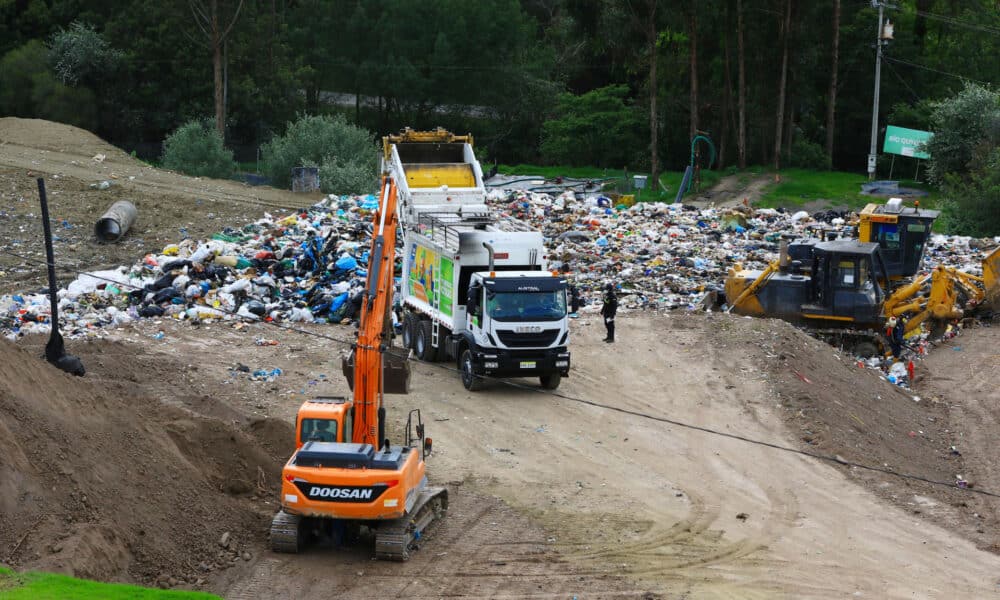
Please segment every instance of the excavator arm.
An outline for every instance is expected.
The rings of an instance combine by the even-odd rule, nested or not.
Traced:
[[[408,393],[409,371],[407,356],[391,352],[392,323],[390,313],[393,298],[396,237],[398,225],[396,206],[397,188],[391,177],[383,176],[379,207],[374,215],[369,267],[361,310],[359,334],[353,353],[354,430],[352,439],[356,443],[367,443],[379,449],[383,444],[384,433],[382,399],[384,393]]]

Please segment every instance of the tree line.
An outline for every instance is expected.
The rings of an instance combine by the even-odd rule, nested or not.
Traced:
[[[656,172],[682,168],[690,159],[692,137],[701,133],[715,142],[718,166],[774,165],[863,171],[869,144],[878,10],[868,0],[709,0],[683,2],[663,0],[192,0],[21,0],[0,3],[0,114],[54,119],[85,127],[120,146],[155,159],[165,136],[190,120],[209,117],[241,161],[253,160],[257,151],[301,115],[337,114],[378,135],[408,127],[443,127],[474,133],[486,159],[509,163],[586,164]],[[960,92],[966,80],[990,85],[1000,80],[1000,9],[994,0],[901,0],[884,11],[894,27],[894,39],[885,47],[879,124],[930,130],[936,102]]]

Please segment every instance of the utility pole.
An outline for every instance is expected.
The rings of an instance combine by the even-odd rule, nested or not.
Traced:
[[[874,180],[876,171],[878,126],[878,117],[880,93],[880,78],[883,47],[892,37],[892,23],[883,24],[884,6],[883,0],[871,0],[873,8],[878,7],[878,25],[876,43],[876,50],[875,81],[872,118],[870,151],[868,157],[867,171],[869,180]]]

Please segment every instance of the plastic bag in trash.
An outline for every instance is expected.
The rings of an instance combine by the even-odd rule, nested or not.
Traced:
[[[336,261],[335,266],[339,269],[345,270],[349,270],[356,269],[358,265],[357,260],[353,257],[349,255],[346,255],[341,257]]]

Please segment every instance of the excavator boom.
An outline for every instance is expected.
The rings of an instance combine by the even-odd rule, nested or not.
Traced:
[[[385,411],[382,405],[383,393],[408,393],[409,373],[407,349],[400,353],[392,351],[392,322],[390,313],[393,299],[397,220],[397,187],[391,176],[384,176],[378,209],[374,215],[369,267],[362,300],[360,329],[350,356],[344,358],[343,369],[353,390],[353,403],[348,406],[346,399],[307,401],[300,410],[297,422],[297,441],[301,444],[282,470],[281,509],[271,522],[271,548],[278,552],[298,552],[316,528],[333,534],[348,523],[366,526],[375,533],[375,557],[405,561],[430,524],[443,517],[448,505],[447,489],[428,486],[424,458],[430,451],[430,440],[425,438],[419,410],[411,410],[402,445],[391,445],[385,434]],[[325,439],[316,434],[317,429],[331,437]]]
[[[384,176],[379,210],[375,215],[366,288],[363,297],[360,326],[356,348],[353,387],[355,412],[353,440],[380,448],[383,444],[381,424],[381,399],[386,387],[405,394],[409,379],[408,360],[383,369],[383,357],[391,342],[391,318],[389,314],[393,299],[396,234],[397,230],[396,201],[397,190],[393,180]]]

